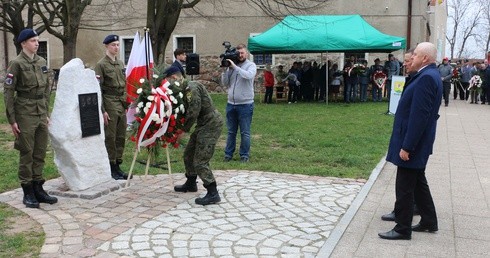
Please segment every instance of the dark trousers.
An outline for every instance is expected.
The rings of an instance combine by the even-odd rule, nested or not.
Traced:
[[[469,82],[461,82],[462,88],[460,90],[460,99],[463,100],[468,100],[469,94],[468,90],[469,86]]]
[[[411,229],[413,216],[414,200],[417,204],[421,218],[420,222],[422,225],[437,226],[437,218],[435,208],[425,174],[425,169],[413,169],[398,167],[397,169],[396,184],[395,221],[397,223],[394,230],[400,234],[411,235],[412,230]]]
[[[443,97],[446,107],[449,102],[449,95],[451,87],[451,83],[449,82],[443,82]]]
[[[270,103],[268,104],[272,103],[273,87],[271,86],[269,87],[265,87],[266,91],[265,94],[264,103]]]

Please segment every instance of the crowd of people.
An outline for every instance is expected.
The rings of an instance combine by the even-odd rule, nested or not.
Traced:
[[[467,101],[471,104],[478,104],[478,103],[490,105],[490,67],[487,59],[482,62],[471,62],[467,59],[457,61],[455,66],[453,68],[446,58],[440,66],[439,64],[439,71],[441,72],[441,76],[446,75],[446,78],[451,78],[443,81],[445,86],[444,98],[447,107],[449,100],[449,88],[446,93],[446,85],[453,87],[453,99],[456,100],[459,94],[459,99]],[[447,74],[448,69],[451,73],[450,76],[445,74]]]

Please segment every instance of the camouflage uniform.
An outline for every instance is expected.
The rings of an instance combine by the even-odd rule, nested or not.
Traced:
[[[102,113],[107,112],[110,119],[107,126],[105,126],[105,143],[109,158],[111,163],[121,163],[125,145],[126,133],[126,110],[127,106],[126,97],[126,85],[125,76],[123,72],[124,66],[122,62],[117,59],[113,62],[107,55],[96,64],[95,72],[99,79],[102,95]]]
[[[199,176],[203,182],[205,187],[216,181],[209,166],[209,162],[213,155],[216,144],[221,134],[221,130],[223,125],[223,120],[221,114],[217,111],[209,94],[203,85],[195,82],[189,82],[185,90],[184,104],[186,111],[186,120],[184,126],[184,131],[189,132],[194,123],[197,123],[184,152],[184,160],[186,176]]]
[[[43,181],[42,173],[45,162],[46,151],[48,142],[48,114],[50,90],[48,79],[48,70],[46,66],[46,60],[35,54],[32,60],[22,51],[16,58],[10,61],[4,85],[4,97],[6,108],[6,114],[8,121],[11,125],[16,122],[21,132],[15,141],[14,148],[20,151],[18,176],[21,184],[27,184],[33,181]]]

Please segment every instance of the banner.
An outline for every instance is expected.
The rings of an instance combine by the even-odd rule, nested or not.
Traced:
[[[403,76],[392,76],[391,89],[390,95],[389,112],[391,114],[395,114],[396,112],[397,107],[405,84],[405,77]]]

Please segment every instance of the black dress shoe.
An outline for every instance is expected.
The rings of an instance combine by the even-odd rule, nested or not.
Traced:
[[[411,239],[411,235],[400,234],[394,230],[390,230],[390,231],[382,233],[378,233],[379,237],[383,239],[394,240],[409,240]]]
[[[433,226],[428,226],[422,225],[419,223],[413,226],[412,227],[412,231],[417,232],[423,232],[427,231],[431,233],[438,231],[438,227],[437,225]]]
[[[395,221],[395,213],[393,210],[392,212],[388,214],[382,215],[381,219],[384,221]]]

